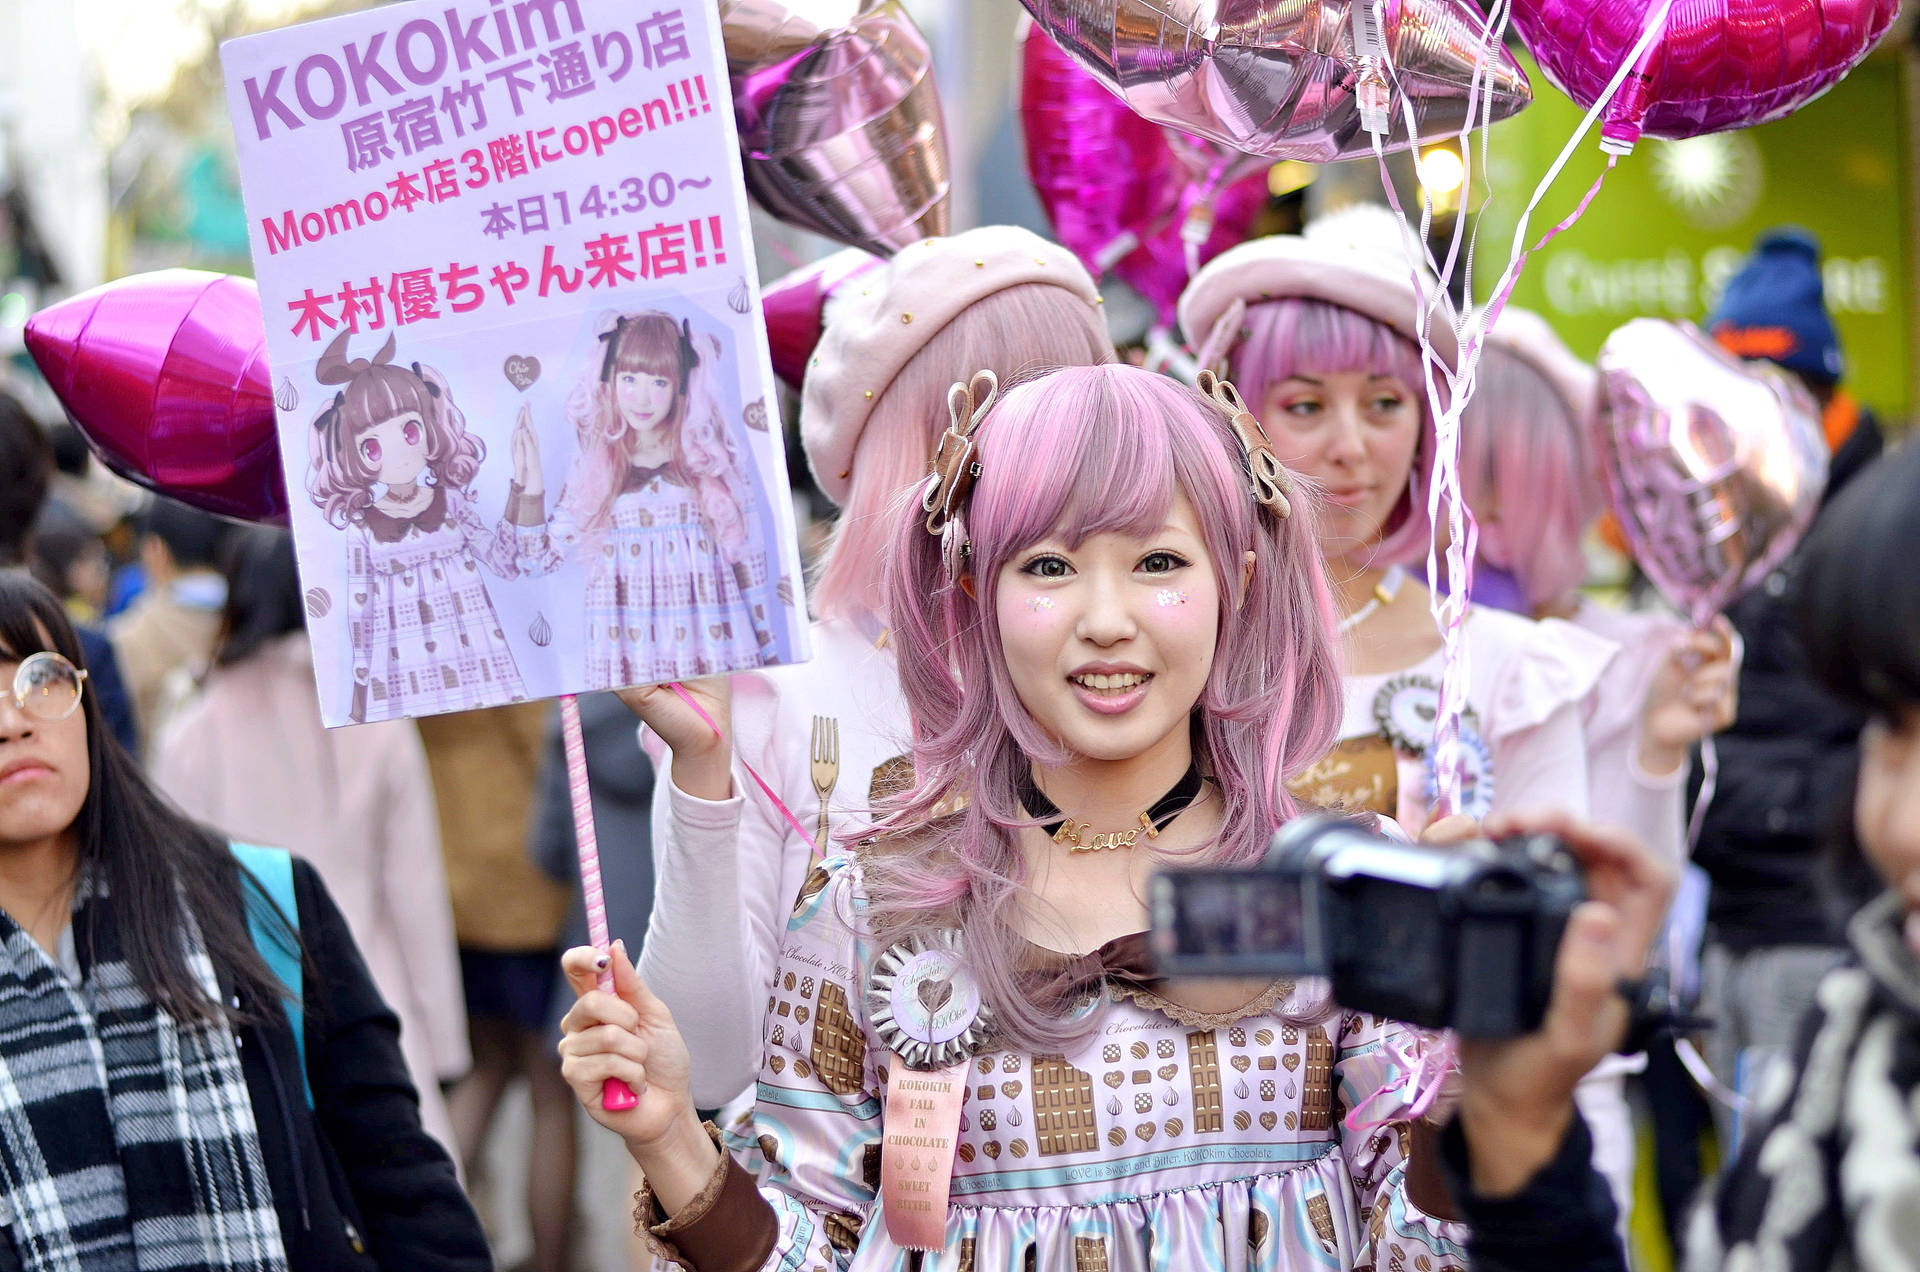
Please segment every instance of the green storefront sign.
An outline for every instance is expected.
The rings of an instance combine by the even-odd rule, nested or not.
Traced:
[[[1675,142],[1646,140],[1620,162],[1582,220],[1529,261],[1513,300],[1548,317],[1577,353],[1591,357],[1611,330],[1637,315],[1702,320],[1759,230],[1788,222],[1810,228],[1824,244],[1826,295],[1847,355],[1847,384],[1854,395],[1883,413],[1902,416],[1915,402],[1913,138],[1903,52],[1882,52],[1860,66],[1824,97],[1783,120],[1749,130]],[[1484,299],[1511,244],[1514,220],[1582,116],[1529,62],[1536,104],[1491,131],[1488,169],[1494,197],[1482,209],[1474,283]],[[1604,167],[1593,130],[1531,220],[1532,242],[1570,211]]]

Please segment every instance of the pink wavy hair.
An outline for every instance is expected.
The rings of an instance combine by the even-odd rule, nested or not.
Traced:
[[[1250,863],[1261,857],[1273,829],[1297,811],[1284,783],[1324,754],[1337,736],[1343,691],[1332,634],[1335,617],[1315,534],[1315,499],[1301,487],[1284,522],[1256,505],[1237,440],[1217,410],[1191,388],[1129,365],[1059,370],[1007,391],[978,428],[981,474],[964,517],[977,600],[951,581],[916,499],[896,510],[885,583],[903,690],[914,724],[915,787],[890,809],[865,867],[871,917],[890,939],[960,926],[967,955],[1006,1035],[1031,1049],[1056,1050],[1077,1040],[1091,1023],[1063,1018],[1019,971],[1024,944],[1009,919],[1026,877],[1013,831],[1031,823],[1018,804],[1016,780],[1035,760],[1057,764],[1068,757],[1023,708],[1006,668],[994,601],[1002,566],[1049,534],[1073,544],[1100,533],[1148,534],[1164,523],[1177,493],[1184,493],[1195,510],[1223,598],[1239,594],[1242,561],[1254,552],[1252,579],[1239,610],[1223,605],[1213,666],[1196,708],[1196,760],[1223,795],[1224,820],[1217,839],[1197,854],[1205,862]],[[937,807],[955,793],[968,797],[958,813]]]
[[[439,371],[416,362],[408,368],[391,365],[396,342],[391,333],[372,359],[347,359],[346,351],[351,332],[344,331],[329,344],[316,364],[315,377],[320,384],[343,386],[316,419],[310,437],[309,494],[331,524],[342,529],[359,520],[375,500],[371,489],[379,482],[375,470],[362,459],[355,441],[370,427],[409,412],[420,413],[427,450],[426,470],[435,484],[463,489],[472,481],[486,453],[483,442],[466,431],[464,417],[451,398],[450,387]]]
[[[677,392],[671,415],[672,461],[692,485],[708,525],[725,549],[738,549],[749,537],[745,511],[736,492],[749,489],[744,462],[708,385],[718,348],[708,339],[691,336],[694,359],[683,394]],[[595,344],[593,366],[581,376],[567,402],[568,416],[575,428],[579,449],[558,502],[588,537],[604,534],[629,465],[627,442],[629,430],[618,410],[612,382],[601,379],[605,344]],[[679,319],[658,310],[631,314],[603,313],[597,327],[603,340],[616,340],[609,371],[663,376],[680,385],[688,342]]]
[[[1026,283],[982,297],[929,339],[880,394],[855,451],[847,497],[809,591],[818,617],[847,619],[883,612],[881,567],[893,527],[892,508],[901,491],[924,476],[946,418],[947,388],[983,369],[994,371],[1006,385],[1020,376],[1064,366],[1098,365],[1112,361],[1115,352],[1098,312],[1070,290],[1044,283]]]
[[[1494,344],[1483,351],[1475,392],[1462,414],[1460,463],[1463,493],[1476,514],[1494,510],[1497,524],[1482,523],[1480,555],[1491,564],[1512,571],[1533,612],[1560,601],[1582,585],[1589,569],[1581,543],[1586,528],[1599,513],[1604,496],[1590,465],[1590,453],[1582,427],[1567,402],[1545,377],[1521,358]]]
[[[1437,441],[1425,394],[1421,357],[1417,345],[1393,329],[1346,307],[1315,300],[1288,298],[1249,305],[1243,335],[1229,350],[1230,375],[1254,410],[1263,409],[1270,388],[1296,374],[1317,375],[1357,372],[1391,374],[1401,379],[1411,391],[1420,411],[1420,434],[1403,494],[1388,518],[1370,559],[1373,564],[1405,564],[1425,557],[1432,534],[1426,492]]]

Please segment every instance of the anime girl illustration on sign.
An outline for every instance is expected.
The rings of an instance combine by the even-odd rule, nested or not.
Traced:
[[[586,563],[586,687],[597,689],[661,682],[763,666],[777,657],[769,618],[777,611],[766,548],[757,527],[754,478],[711,387],[722,357],[720,341],[663,311],[603,314],[598,324],[598,356],[571,393],[566,407],[580,447],[547,529],[553,545]],[[526,476],[537,484],[539,468],[536,451]],[[525,490],[527,500],[539,496],[538,484]]]
[[[537,515],[530,524],[512,524],[511,515],[528,502],[520,493],[530,479],[538,483],[538,452],[524,411],[512,437],[513,481],[507,502],[508,515],[491,529],[482,523],[470,491],[487,450],[469,431],[445,378],[431,366],[394,366],[395,341],[391,334],[372,359],[347,359],[348,332],[343,332],[324,351],[314,373],[320,384],[341,386],[313,424],[308,492],[331,525],[348,533],[346,614],[353,672],[350,718],[355,722],[438,714],[528,697],[481,572],[483,567],[504,580],[550,568],[554,558]]]

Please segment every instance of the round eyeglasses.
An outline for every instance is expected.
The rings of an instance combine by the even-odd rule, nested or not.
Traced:
[[[69,660],[57,653],[42,650],[20,662],[13,678],[12,697],[15,707],[29,717],[47,721],[57,721],[70,716],[80,703],[87,671],[75,667]]]

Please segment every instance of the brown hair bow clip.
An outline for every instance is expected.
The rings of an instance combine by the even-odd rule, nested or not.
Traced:
[[[949,390],[950,423],[930,464],[930,478],[921,504],[927,514],[926,529],[931,534],[940,537],[961,510],[981,469],[974,457],[976,428],[997,399],[998,377],[990,370],[979,371],[967,382],[953,384]]]
[[[1256,500],[1282,520],[1290,517],[1291,507],[1288,497],[1294,490],[1292,475],[1277,459],[1261,424],[1248,408],[1232,382],[1220,379],[1212,370],[1201,370],[1196,380],[1196,386],[1228,419],[1241,444],[1246,458]]]

